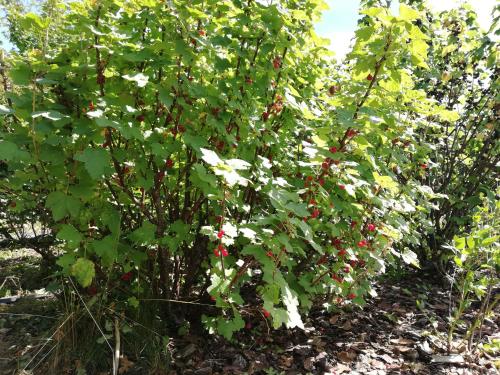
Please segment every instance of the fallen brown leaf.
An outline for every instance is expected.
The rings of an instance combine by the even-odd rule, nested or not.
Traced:
[[[304,361],[303,367],[308,371],[311,371],[313,367],[313,365],[314,357],[308,357],[310,358],[306,358]]]
[[[351,331],[352,329],[352,325],[350,321],[349,320],[347,321],[343,324],[342,329],[346,331]]]
[[[333,368],[334,374],[350,373],[351,372],[351,368],[350,367],[345,365],[341,363],[339,363]]]
[[[343,351],[338,353],[337,355],[340,360],[341,361],[345,363],[349,363],[353,361],[357,356],[357,354],[356,352],[352,350],[347,350],[349,351]]]
[[[372,359],[370,362],[371,366],[372,366],[377,369],[385,369],[386,367],[386,365],[382,362],[375,359]]]
[[[334,315],[330,317],[329,322],[331,324],[336,324],[340,317],[340,315]]]
[[[390,363],[389,364],[393,362],[394,360],[390,355],[386,354],[383,355],[379,357],[379,358],[386,362],[386,363]]]
[[[414,341],[409,339],[403,338],[399,338],[397,339],[392,339],[391,338],[390,343],[400,345],[405,345],[409,346],[410,345],[414,345],[415,343]]]
[[[134,362],[128,360],[127,356],[122,356],[124,357],[120,358],[120,366],[118,370],[118,373],[121,374],[125,373],[131,369],[134,365]]]

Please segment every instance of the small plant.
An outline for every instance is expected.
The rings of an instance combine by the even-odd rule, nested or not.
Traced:
[[[454,274],[451,278],[452,282],[452,290],[450,290],[450,317],[448,335],[448,352],[450,352],[454,333],[458,325],[466,323],[463,319],[464,312],[475,302],[479,302],[480,306],[473,319],[469,324],[465,337],[467,341],[467,348],[470,352],[475,348],[474,341],[477,333],[479,342],[482,336],[482,329],[485,318],[490,317],[500,300],[499,294],[494,294],[494,289],[499,287],[500,252],[499,233],[500,202],[482,197],[483,205],[477,209],[476,213],[473,217],[473,224],[469,234],[455,237],[453,245],[448,247],[454,252],[454,259],[455,269]],[[454,290],[458,292],[458,299],[456,305],[452,309],[452,294]]]

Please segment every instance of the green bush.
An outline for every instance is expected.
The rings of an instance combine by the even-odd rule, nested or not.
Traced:
[[[451,118],[453,113],[426,100],[425,92],[414,88],[414,69],[427,69],[427,36],[417,27],[420,13],[402,4],[398,17],[390,14],[386,8],[366,8],[354,48],[343,68],[333,65],[323,41],[311,29],[324,4],[320,1],[281,1],[273,6],[251,1],[201,2],[141,0],[129,1],[105,0],[73,3],[61,22],[61,44],[49,44],[50,34],[40,47],[9,56],[7,76],[14,88],[7,93],[5,105],[1,106],[0,156],[7,168],[0,190],[16,203],[10,212],[27,209],[37,213],[40,223],[52,229],[64,251],[57,261],[62,275],[74,277],[89,295],[105,295],[116,308],[142,311],[151,299],[164,301],[164,317],[185,313],[178,301],[217,305],[202,318],[208,328],[229,338],[245,325],[244,319],[269,318],[274,326],[303,327],[301,316],[316,302],[327,308],[349,304],[363,305],[365,296],[374,293],[370,280],[385,269],[386,262],[400,259],[415,264],[417,256],[407,247],[420,241],[413,227],[424,215],[435,195],[412,177],[403,178],[399,172],[420,170],[419,147],[414,141],[417,117]],[[28,25],[35,35],[48,28],[47,22],[30,13]]]

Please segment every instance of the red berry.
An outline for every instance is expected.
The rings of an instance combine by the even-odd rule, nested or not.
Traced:
[[[352,268],[357,267],[355,266],[359,263],[355,260],[350,260],[349,263]]]
[[[311,215],[311,218],[317,218],[320,214],[320,210],[318,209],[314,209]]]
[[[343,241],[338,238],[334,238],[332,241],[333,245],[338,249],[339,249],[342,243],[342,242]]]
[[[357,223],[357,222],[353,220],[350,225],[352,229],[353,228],[356,227]]]
[[[329,151],[332,153],[336,153],[337,151],[337,147],[333,146],[334,147],[330,147]]]
[[[273,59],[273,65],[274,69],[279,69],[281,66],[281,58],[278,56]]]
[[[221,256],[220,255],[220,252],[219,252],[218,248],[215,248],[213,251],[214,255],[217,257]]]
[[[330,95],[334,95],[336,92],[340,91],[340,86],[338,86],[332,85],[329,89],[328,91]]]
[[[344,190],[345,190],[345,186],[341,184],[338,185],[339,189]]]
[[[373,80],[373,76],[371,74],[367,74],[369,75],[365,78],[369,81],[372,81]]]
[[[132,272],[130,271],[126,273],[124,273],[121,277],[120,276],[121,280],[125,281],[129,281],[132,277]]]
[[[329,169],[329,163],[327,162],[323,162],[322,164],[322,168],[326,170]]]
[[[356,295],[354,293],[350,293],[348,296],[348,298],[352,300],[352,299],[356,298]]]
[[[347,132],[347,137],[351,138],[355,136],[357,133],[357,131],[352,129],[349,129]]]
[[[186,129],[183,125],[178,125],[178,132],[183,133],[187,130]]]
[[[321,177],[318,181],[318,184],[321,186],[323,186],[325,182],[323,178],[322,180]]]
[[[227,249],[223,248],[221,251],[222,256],[225,257],[229,255]]]
[[[253,84],[253,80],[251,78],[247,76],[245,79],[245,83],[251,85]]]
[[[270,314],[266,309],[262,308],[263,315],[267,318],[271,315]]]
[[[338,253],[338,257],[343,258],[347,253],[348,252],[344,249],[340,249]]]
[[[201,29],[199,30],[198,31],[198,35],[203,37],[203,36],[207,35],[206,34],[205,30]]]
[[[261,118],[262,116],[262,119],[264,122],[268,120],[269,116],[269,112],[265,111],[267,112],[263,112]]]
[[[349,266],[345,266],[343,270],[345,274],[346,273],[349,273],[350,271],[350,267]]]
[[[268,257],[273,258],[274,256],[273,252],[271,251],[267,251],[266,254]]]
[[[367,227],[368,231],[372,232],[376,230],[376,226],[373,224],[371,223],[367,225]]]
[[[357,247],[366,247],[368,243],[367,242],[366,240],[362,240],[360,241],[359,241],[357,245],[359,246]]]
[[[420,168],[423,169],[427,169],[428,165],[427,167],[427,164],[423,163],[421,165],[420,163]]]
[[[311,198],[309,202],[309,205],[313,205],[313,206],[317,204],[317,203],[314,198]]]
[[[217,234],[217,236],[219,239],[223,239],[222,238],[224,235],[225,234],[224,230],[220,230]]]
[[[89,104],[89,110],[92,111],[95,109],[93,102],[91,101]]]
[[[166,162],[166,167],[170,169],[171,168],[173,167],[174,163],[172,159],[168,159]]]
[[[334,274],[330,277],[334,280],[340,283],[344,282],[343,281],[343,278],[337,275],[338,274]]]
[[[139,114],[136,118],[137,121],[142,122],[145,120],[145,117],[142,113],[140,116]]]
[[[307,176],[306,179],[306,181],[310,182],[313,181],[313,177],[311,176]]]

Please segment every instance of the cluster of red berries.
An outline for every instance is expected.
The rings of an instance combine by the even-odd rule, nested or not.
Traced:
[[[219,256],[225,257],[229,255],[229,254],[226,248],[225,249],[222,243],[219,243],[217,247],[215,248],[213,252],[216,257],[221,257]],[[225,233],[224,230],[221,229],[217,234],[217,238],[220,240],[222,239]]]
[[[219,244],[214,250],[214,254],[216,257],[220,257],[222,255],[224,257],[228,256],[229,255],[227,249],[226,250],[222,244]]]
[[[269,118],[271,114],[277,115],[278,114],[283,110],[283,99],[281,95],[276,95],[275,102],[269,105],[268,104],[267,110],[262,113],[261,118],[263,122],[266,122]]]

